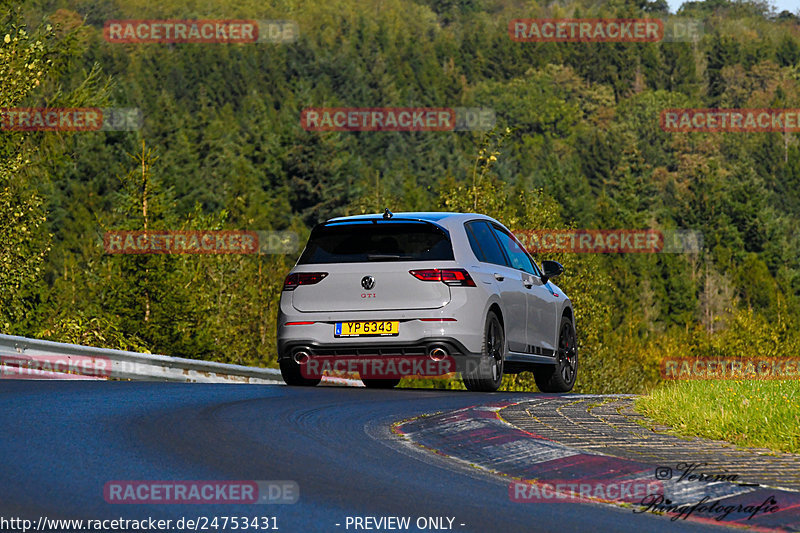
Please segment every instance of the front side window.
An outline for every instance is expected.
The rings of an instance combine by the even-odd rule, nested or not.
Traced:
[[[535,275],[539,275],[538,270],[529,256],[520,243],[509,233],[501,227],[492,225],[492,228],[499,241],[502,248],[508,257],[511,266],[516,269]]]

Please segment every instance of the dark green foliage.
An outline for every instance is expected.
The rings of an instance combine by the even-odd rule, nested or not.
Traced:
[[[297,231],[302,242],[312,225],[332,216],[383,210],[472,209],[474,205],[515,228],[677,228],[701,231],[706,245],[702,254],[560,255],[568,270],[560,282],[576,301],[583,364],[576,391],[633,392],[656,382],[659,357],[713,352],[744,338],[777,339],[796,350],[800,319],[800,147],[794,133],[668,133],[658,126],[662,109],[686,107],[800,107],[800,49],[793,14],[773,14],[766,2],[717,0],[684,3],[680,15],[702,19],[706,34],[695,43],[516,43],[507,36],[508,19],[523,17],[664,16],[664,0],[570,1],[524,3],[489,0],[248,1],[236,5],[206,1],[207,13],[190,13],[181,2],[38,0],[7,8],[0,39],[24,26],[41,46],[10,56],[22,42],[0,43],[3,65],[20,75],[17,86],[3,78],[2,105],[90,105],[140,108],[146,118],[142,131],[69,134],[0,132],[0,331],[248,364],[273,364],[276,307],[283,277],[297,256],[110,256],[99,245],[106,229],[143,229],[141,180],[149,181],[149,227],[161,229],[212,228]],[[301,37],[291,44],[110,44],[101,37],[104,20],[119,18],[200,18],[226,15],[244,18],[297,20]],[[498,127],[488,138],[482,132],[308,132],[299,125],[303,108],[348,106],[490,107],[496,111]],[[150,165],[143,174],[140,159],[144,139]],[[521,376],[508,386],[532,387],[530,376]],[[53,60],[26,71],[21,63]],[[769,324],[779,322],[782,330],[772,335]]]

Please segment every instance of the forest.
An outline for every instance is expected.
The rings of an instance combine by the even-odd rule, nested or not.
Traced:
[[[645,392],[660,381],[659,364],[664,357],[800,356],[800,144],[794,131],[671,132],[660,124],[662,110],[683,108],[800,109],[800,17],[759,0],[688,1],[674,14],[663,0],[304,0],[240,1],[3,0],[0,34],[0,108],[42,107],[138,109],[141,127],[106,131],[0,131],[0,333],[256,366],[275,366],[276,309],[283,282],[314,225],[334,216],[384,211],[435,210],[478,212],[493,216],[517,232],[568,228],[686,230],[702,234],[703,247],[691,253],[540,253],[535,260],[558,259],[567,269],[558,282],[575,304],[580,360],[576,392]],[[301,246],[288,254],[212,255],[108,254],[102,245],[105,232],[146,230],[234,230],[294,232]],[[300,117],[306,109],[349,107],[481,108],[494,110],[494,128],[458,131],[318,131],[304,128]],[[107,21],[131,19],[233,19],[293,21],[297,38],[281,42],[193,43],[109,42],[102,31]],[[703,30],[693,38],[647,42],[520,42],[508,35],[511,19],[580,18],[641,18],[696,21]],[[506,389],[536,390],[530,374],[506,377]]]

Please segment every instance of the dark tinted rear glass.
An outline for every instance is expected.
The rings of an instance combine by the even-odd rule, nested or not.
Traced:
[[[425,222],[373,222],[341,223],[318,226],[313,230],[306,248],[299,261],[300,264],[364,262],[377,261],[441,261],[454,259],[451,243],[447,233],[435,225]]]
[[[500,265],[508,265],[499,244],[494,236],[491,228],[487,222],[483,221],[474,221],[466,224],[470,244],[475,254],[479,261],[492,263]]]

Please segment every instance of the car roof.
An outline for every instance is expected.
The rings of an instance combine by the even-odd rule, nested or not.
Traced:
[[[434,222],[445,224],[463,222],[476,219],[482,219],[494,221],[494,219],[485,215],[473,213],[433,212],[399,212],[392,214],[391,220],[418,220]],[[326,222],[336,222],[366,220],[383,220],[383,213],[377,213],[373,214],[367,214],[332,218]]]

